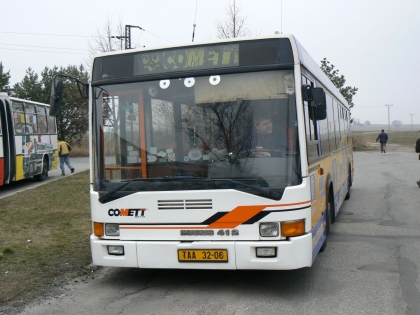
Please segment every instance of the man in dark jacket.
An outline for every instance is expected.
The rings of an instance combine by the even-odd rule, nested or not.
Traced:
[[[387,133],[384,132],[384,129],[382,129],[380,134],[378,136],[376,140],[377,143],[378,139],[380,141],[381,149],[381,153],[386,153],[386,144],[388,140],[388,136]]]

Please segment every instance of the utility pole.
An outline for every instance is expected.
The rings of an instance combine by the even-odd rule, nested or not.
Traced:
[[[384,105],[388,107],[388,131],[389,131],[391,130],[390,125],[390,107],[394,105],[392,104],[386,104],[388,105]]]
[[[409,114],[411,117],[411,130],[413,130],[413,115],[415,114]]]
[[[139,28],[141,30],[145,30],[138,26],[126,25],[125,28],[125,40],[126,38],[125,45],[125,49],[132,49],[131,44],[131,28]]]
[[[125,36],[111,36],[111,38],[116,38],[121,40],[121,51],[122,49],[122,41],[124,38],[125,42],[125,49],[132,49],[131,44],[131,28],[138,28],[141,30],[145,30],[139,26],[127,25],[125,27]]]
[[[281,1],[281,17],[280,21],[281,25],[281,35],[282,33],[282,19],[283,13],[282,4],[282,0]]]

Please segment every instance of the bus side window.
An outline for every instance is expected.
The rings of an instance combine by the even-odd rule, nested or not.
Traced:
[[[323,155],[325,155],[332,151],[330,148],[329,130],[329,126],[331,118],[328,113],[328,103],[332,103],[332,99],[330,95],[327,93],[325,93],[327,106],[327,119],[321,120],[318,121],[319,131],[320,131],[321,153]]]
[[[46,116],[42,115],[38,115],[38,132],[41,133],[47,133],[48,131],[47,125],[47,121]]]
[[[310,102],[304,101],[303,104],[304,108],[305,122],[306,136],[308,160],[315,158],[319,156],[318,147],[317,125],[317,122],[310,119],[309,111],[311,111]],[[307,84],[313,86],[313,83],[306,78],[306,77],[302,75],[302,84],[305,85]]]
[[[48,126],[48,132],[51,134],[55,134],[56,130],[55,118],[52,116],[47,116]]]
[[[24,103],[25,119],[25,124],[26,122],[25,129],[22,131],[24,132],[28,134],[28,133],[32,133],[36,131],[37,129],[36,122],[36,118],[35,105],[31,104]]]
[[[24,107],[23,103],[18,102],[14,102],[12,103],[13,113],[13,119],[15,131],[16,134],[21,134],[22,132],[22,128],[25,122]]]
[[[48,133],[48,126],[47,122],[46,111],[45,107],[44,107],[37,105],[36,107],[37,119],[38,129],[38,133]]]
[[[30,134],[34,133],[34,131],[33,127],[29,124],[24,124],[21,129],[21,133],[26,134]]]
[[[335,127],[334,118],[333,103],[333,99],[328,93],[326,97],[327,109],[328,130],[329,138],[329,143],[330,151],[335,151],[337,148],[335,140]]]

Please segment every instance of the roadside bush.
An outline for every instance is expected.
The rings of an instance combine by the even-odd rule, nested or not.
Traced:
[[[356,151],[360,151],[375,150],[375,148],[371,146],[364,136],[360,134],[353,134],[353,150]]]

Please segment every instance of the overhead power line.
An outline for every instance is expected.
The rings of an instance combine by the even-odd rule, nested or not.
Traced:
[[[33,33],[15,32],[10,32],[0,31],[0,33],[12,34],[25,35],[31,35],[48,36],[53,36],[70,37],[85,37],[83,38],[91,37],[95,37],[93,36],[79,35],[61,34],[51,34]]]
[[[86,49],[68,48],[52,47],[44,46],[40,46],[26,45],[10,44],[0,43],[0,45],[12,46],[27,47],[41,48],[54,49],[58,49],[73,50],[88,51],[90,51]]]
[[[145,31],[145,32],[157,37],[168,42],[173,44],[174,43],[164,38],[152,33],[151,32],[144,29],[142,30]]]
[[[24,51],[38,52],[51,53],[56,53],[69,54],[73,54],[86,55],[86,53],[69,52],[65,51],[50,51],[34,50],[26,49],[8,48],[1,48],[0,46],[0,50],[7,50]]]
[[[16,32],[12,32],[0,31],[0,33],[9,34],[28,35],[50,36],[70,37],[92,38],[97,37],[96,35],[92,36],[81,35],[61,34],[48,34],[36,33]],[[162,37],[152,33],[149,31],[143,29],[143,31],[168,42],[172,43],[174,43]]]

